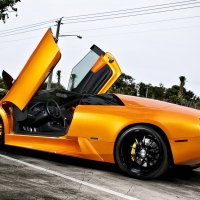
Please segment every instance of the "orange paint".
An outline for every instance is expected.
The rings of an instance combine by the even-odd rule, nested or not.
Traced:
[[[9,145],[48,152],[105,162],[115,163],[114,156],[115,146],[118,136],[128,127],[134,126],[137,124],[145,124],[158,129],[158,133],[163,133],[171,150],[173,158],[175,164],[194,165],[200,163],[200,111],[195,109],[188,108],[168,103],[145,98],[116,94],[117,97],[122,101],[124,105],[79,105],[75,107],[73,119],[65,135],[61,137],[54,137],[27,135],[14,132],[14,121],[12,107],[14,103],[17,106],[22,110],[27,105],[38,89],[52,68],[56,65],[60,58],[61,54],[59,49],[53,38],[49,29],[33,53],[12,87],[6,96],[0,102],[0,113],[4,126],[5,145]],[[113,72],[113,74],[101,89],[99,94],[106,92],[121,74],[121,71],[115,58],[109,52],[101,56],[91,70],[94,74],[107,64]]]
[[[91,71],[94,73],[98,72],[98,71],[106,65],[106,63],[103,57],[104,56],[100,56],[99,58],[92,68]]]

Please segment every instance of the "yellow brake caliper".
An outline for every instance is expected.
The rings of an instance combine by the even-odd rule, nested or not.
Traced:
[[[132,147],[131,153],[131,157],[132,161],[135,161],[135,150],[137,145],[136,141],[131,147]]]

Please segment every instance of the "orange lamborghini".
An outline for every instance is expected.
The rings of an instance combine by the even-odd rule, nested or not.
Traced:
[[[148,179],[160,176],[166,172],[170,166],[177,165],[187,165],[192,167],[196,167],[200,166],[200,111],[198,110],[164,102],[143,98],[118,94],[109,94],[105,93],[116,80],[120,76],[121,72],[116,60],[110,53],[106,53],[96,46],[92,46],[89,52],[72,70],[68,86],[68,90],[54,89],[46,90],[40,90],[41,86],[58,62],[61,56],[60,51],[52,35],[51,30],[48,30],[15,81],[7,72],[3,71],[2,76],[9,91],[6,95],[0,102],[0,144],[20,147],[87,159],[104,162],[115,163],[119,166],[122,171],[135,178]]]

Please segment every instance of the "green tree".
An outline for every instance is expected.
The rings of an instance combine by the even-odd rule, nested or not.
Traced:
[[[194,97],[195,96],[194,91],[193,93],[190,89],[189,91],[185,90],[184,95],[184,97],[187,101],[191,101]]]
[[[20,2],[20,0],[0,0],[0,20],[2,20],[5,24],[6,19],[10,18],[9,17],[9,13],[12,12],[17,12],[17,8],[15,7],[16,3]],[[16,15],[17,17],[17,14]]]
[[[56,73],[57,79],[57,83],[53,82],[52,81],[51,85],[52,90],[53,88],[60,89],[65,89],[65,88],[61,83],[61,70],[58,70]],[[46,90],[47,86],[47,82],[44,82],[40,88],[40,90]]]
[[[0,88],[3,89],[7,89],[5,85],[2,77],[0,77]]]
[[[6,95],[7,91],[8,90],[1,90],[0,88],[0,100]]]
[[[165,94],[165,90],[166,90],[163,84],[161,83],[160,82],[159,86],[154,86],[151,84],[146,84],[142,82],[141,81],[138,85],[137,83],[138,94],[140,97],[144,97],[148,98],[157,99],[161,100],[164,99]]]
[[[5,95],[7,93],[7,89],[2,78],[0,76],[0,99],[2,99]]]
[[[183,98],[178,97],[178,94],[180,90],[180,86],[176,85],[174,85],[170,88],[166,89],[165,98],[166,101],[177,104],[182,104],[184,100],[183,99]],[[184,87],[183,90],[184,91],[186,91]]]
[[[136,83],[135,85],[134,80],[135,79],[131,76],[124,73],[121,74],[121,75],[108,91],[110,93],[117,93],[129,95],[137,95]]]
[[[71,85],[70,90],[74,89],[75,85],[75,80],[78,76],[75,74],[71,74],[71,78],[70,76],[71,81]]]
[[[200,109],[200,99],[199,99],[196,104],[196,108]]]
[[[153,86],[149,84],[149,96],[148,94],[149,98],[155,99],[162,100],[165,98],[165,90],[166,90],[163,84],[161,83],[160,82],[159,86]]]
[[[170,88],[166,89],[165,97],[166,99],[170,99],[170,96],[179,96],[176,94],[178,94],[180,87],[176,85],[174,85]]]
[[[138,96],[143,97],[149,96],[148,95],[150,84],[148,85],[142,82],[138,83],[137,86]]]
[[[183,98],[183,89],[185,85],[186,81],[186,77],[185,76],[181,76],[179,77],[180,81],[180,86],[179,87],[178,96],[179,98]]]
[[[47,86],[47,82],[44,82],[40,88],[40,90],[46,90]],[[58,89],[57,86],[57,83],[53,82],[51,84],[51,89],[55,88]],[[60,88],[59,89],[65,89],[65,87],[61,84],[60,83]]]
[[[57,78],[57,84],[56,88],[59,89],[61,88],[60,82],[61,78],[61,70],[59,70],[56,72]]]
[[[171,96],[170,96],[168,100],[169,102],[182,105],[184,100],[181,98],[180,99],[177,95],[173,95]]]

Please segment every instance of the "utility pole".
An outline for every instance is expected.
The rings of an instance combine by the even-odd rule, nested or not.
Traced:
[[[60,26],[62,23],[61,24],[62,18],[59,19],[61,20],[56,21],[57,25],[57,27],[55,39],[56,43],[58,42],[59,36]],[[49,90],[47,89],[51,89],[52,78],[53,74],[53,69],[48,78],[47,87],[46,89]]]
[[[148,96],[148,88],[150,87],[146,87],[146,99]]]

